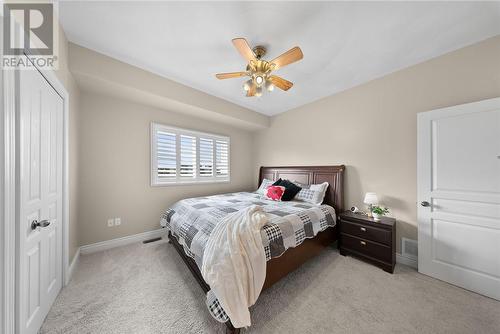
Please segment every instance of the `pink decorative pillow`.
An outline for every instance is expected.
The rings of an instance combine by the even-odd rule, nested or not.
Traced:
[[[268,187],[265,192],[265,197],[268,199],[276,201],[281,201],[281,199],[284,193],[286,188],[282,186],[274,186],[274,185]]]

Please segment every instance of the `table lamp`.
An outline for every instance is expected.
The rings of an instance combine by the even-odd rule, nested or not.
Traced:
[[[375,192],[368,192],[365,194],[364,203],[368,205],[368,216],[371,217],[372,217],[372,206],[376,204],[378,204],[378,198]]]

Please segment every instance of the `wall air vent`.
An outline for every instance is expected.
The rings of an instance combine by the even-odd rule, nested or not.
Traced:
[[[417,240],[415,240],[403,237],[402,240],[402,253],[401,255],[410,259],[412,259],[417,260],[418,256],[418,244]]]

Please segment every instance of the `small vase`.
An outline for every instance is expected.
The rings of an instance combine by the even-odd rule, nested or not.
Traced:
[[[372,216],[375,221],[380,221],[380,220],[382,216],[382,215],[375,213],[372,212]]]

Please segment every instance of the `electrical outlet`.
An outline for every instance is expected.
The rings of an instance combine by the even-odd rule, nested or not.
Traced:
[[[107,226],[109,227],[113,227],[114,225],[114,220],[112,219],[108,219],[107,222]]]
[[[114,221],[114,225],[117,226],[121,225],[121,218],[115,218]]]

